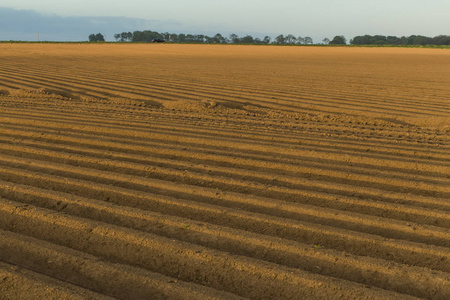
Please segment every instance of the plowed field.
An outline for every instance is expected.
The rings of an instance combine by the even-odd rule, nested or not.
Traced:
[[[450,299],[450,146],[450,51],[433,49],[282,47],[192,45],[70,44],[0,44],[0,299],[241,299]]]

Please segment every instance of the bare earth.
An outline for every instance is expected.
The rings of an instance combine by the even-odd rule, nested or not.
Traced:
[[[450,299],[450,50],[437,49],[282,47],[263,46],[88,44],[0,44],[0,299],[355,299]]]

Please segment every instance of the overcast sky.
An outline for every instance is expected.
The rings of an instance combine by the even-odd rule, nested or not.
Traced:
[[[260,33],[269,35],[280,34],[290,34],[320,38],[344,35],[349,39],[356,35],[371,34],[394,35],[399,36],[417,34],[432,36],[443,34],[450,35],[450,0],[129,0],[123,1],[95,0],[0,0],[0,7],[31,10],[46,14],[56,14],[60,16],[107,16],[126,17],[164,21],[168,24],[178,24],[178,27],[164,28],[136,28],[136,30],[150,29],[162,32],[177,29],[181,32],[189,32],[210,34],[216,32],[227,34],[234,32],[239,35]]]

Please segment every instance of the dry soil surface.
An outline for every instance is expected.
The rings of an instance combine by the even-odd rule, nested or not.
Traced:
[[[355,299],[450,299],[450,146],[450,50],[434,49],[293,47],[148,44],[0,44],[0,299]]]

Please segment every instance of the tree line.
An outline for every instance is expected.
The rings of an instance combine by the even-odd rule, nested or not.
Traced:
[[[450,36],[441,35],[434,37],[429,37],[418,35],[412,35],[408,37],[404,36],[400,37],[393,36],[373,35],[375,36],[367,35],[362,36],[357,36],[353,38],[350,42],[350,44],[357,45],[450,45]]]
[[[117,42],[131,42],[142,43],[151,42],[156,39],[169,42],[180,43],[218,44],[267,44],[290,45],[308,45],[314,43],[312,37],[295,36],[291,34],[283,35],[282,33],[273,39],[269,36],[262,38],[255,38],[250,35],[240,37],[233,33],[227,37],[219,33],[213,36],[199,34],[169,33],[161,33],[149,30],[142,31],[125,32],[114,34],[114,37]],[[450,45],[450,36],[445,35],[441,35],[434,37],[428,37],[419,35],[415,35],[398,37],[394,36],[373,35],[366,35],[362,36],[357,36],[350,40],[350,44],[355,45]],[[338,45],[344,45],[348,43],[344,36],[340,35],[335,37],[331,40],[325,37],[322,41],[323,44]],[[105,41],[104,37],[101,33],[89,35],[89,42],[100,42]]]
[[[105,40],[104,36],[100,33],[96,34],[90,34],[89,37],[89,41],[92,42],[104,42]]]
[[[273,39],[269,36],[265,36],[264,38],[256,38],[249,35],[241,37],[235,34],[231,34],[227,37],[219,33],[213,36],[199,34],[169,33],[168,32],[162,33],[154,31],[147,30],[143,31],[124,32],[113,35],[117,42],[151,42],[155,39],[162,39],[169,42],[180,43],[230,44],[313,44],[313,39],[310,37],[303,37],[299,36],[297,37],[291,34],[285,35],[282,34]]]

